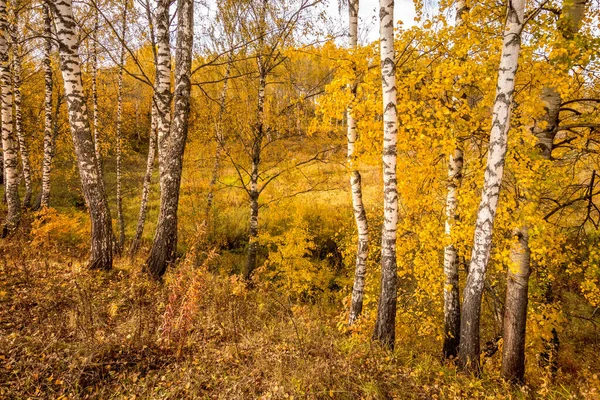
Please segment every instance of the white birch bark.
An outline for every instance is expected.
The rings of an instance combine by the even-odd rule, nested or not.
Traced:
[[[250,280],[252,272],[257,268],[258,242],[258,228],[259,206],[258,202],[260,193],[258,185],[259,173],[259,168],[261,159],[262,143],[264,136],[264,114],[266,81],[266,71],[259,56],[258,62],[259,76],[259,84],[257,102],[257,122],[254,131],[254,136],[252,144],[251,163],[251,170],[249,188],[250,211],[249,238],[246,267],[244,273],[245,280]]]
[[[491,246],[493,226],[497,208],[507,148],[507,139],[510,126],[510,116],[521,43],[521,33],[524,21],[525,0],[509,0],[507,6],[507,16],[499,68],[495,101],[493,108],[492,127],[490,135],[489,150],[481,201],[478,211],[471,260],[463,297],[459,354],[461,364],[466,370],[479,373],[480,369],[479,357],[480,353],[480,316],[482,295]]]
[[[17,142],[15,133],[13,127],[13,105],[12,80],[9,61],[9,38],[6,0],[0,0],[0,75],[1,97],[2,133],[2,141],[4,168],[5,188],[5,194],[8,207],[8,211],[2,231],[2,237],[6,236],[16,229],[20,221],[21,215],[21,206],[18,191],[19,180],[17,168]]]
[[[366,264],[368,256],[368,223],[362,197],[361,175],[356,166],[355,143],[358,138],[358,134],[356,124],[356,120],[351,106],[348,106],[347,113],[347,160],[350,171],[350,184],[352,195],[352,202],[354,215],[357,228],[358,238],[356,259],[355,264],[355,274],[349,316],[349,325],[353,324],[361,314],[363,305],[364,292],[366,269]],[[348,3],[349,15],[349,44],[351,49],[356,49],[358,42],[358,22],[359,0],[350,0]],[[352,82],[349,86],[353,100],[356,94],[357,86],[357,82]]]
[[[53,75],[51,61],[52,41],[51,37],[52,33],[52,24],[49,7],[44,4],[43,9],[44,33],[44,50],[43,61],[45,90],[44,105],[44,152],[42,168],[42,187],[41,200],[40,204],[42,208],[49,206],[51,183],[50,179],[52,167],[52,161],[54,153],[55,140],[53,130],[53,112],[52,105]]]
[[[94,149],[96,158],[100,167],[100,171],[102,172],[102,168],[101,147],[99,131],[99,119],[98,96],[97,82],[98,80],[98,41],[99,19],[99,11],[95,9],[94,16],[94,26],[92,34],[92,53],[91,57],[92,71],[91,77],[92,91],[92,111],[93,117],[92,122],[92,126],[94,145]]]
[[[101,174],[95,152],[93,139],[91,134],[81,75],[81,63],[78,52],[79,51],[71,0],[59,0],[52,2],[47,2],[53,13],[59,45],[60,60],[69,120],[83,191],[89,210],[92,224],[90,261],[89,268],[107,270],[112,268],[113,246],[113,240],[112,223]]]
[[[25,187],[25,192],[23,200],[23,207],[27,208],[31,207],[32,189],[31,169],[28,150],[22,125],[22,106],[21,85],[22,63],[22,50],[19,41],[18,31],[20,31],[18,10],[19,2],[16,2],[12,7],[13,20],[12,25],[13,28],[11,34],[12,44],[11,48],[12,52],[13,82],[14,128],[18,143],[21,160],[22,170]]]
[[[153,103],[151,114],[151,127],[149,135],[149,144],[146,168],[143,184],[139,215],[136,229],[136,233],[131,245],[130,256],[134,257],[138,251],[143,233],[147,215],[148,199],[154,166],[154,162],[156,151],[157,121],[157,114],[155,105]]]
[[[225,111],[227,90],[228,90],[229,77],[231,72],[231,66],[232,58],[230,57],[226,68],[223,85],[219,100],[219,110],[215,126],[215,136],[216,142],[215,159],[212,172],[212,175],[209,186],[209,192],[207,196],[207,203],[205,215],[205,220],[208,222],[214,199],[214,193],[219,174],[222,151],[223,151],[224,138],[223,125],[223,119]]]
[[[455,245],[452,241],[444,249],[444,263],[443,268],[445,280],[444,285],[444,328],[443,355],[445,359],[456,358],[458,354],[460,338],[460,309],[459,286],[458,257]],[[452,227],[456,219],[456,212],[458,205],[458,189],[461,185],[463,165],[463,151],[458,145],[448,159],[448,179],[446,205],[445,235],[451,239]],[[463,24],[463,15],[469,11],[465,0],[459,0],[456,4],[456,15],[455,23],[458,28]]]
[[[157,141],[158,117],[156,98],[156,93],[153,89],[153,96],[151,108],[151,120],[149,136],[149,143],[146,170],[144,178],[137,225],[135,237],[133,239],[130,250],[130,257],[133,259],[137,253],[140,245],[146,221],[148,204],[148,199],[154,166],[154,161],[156,153]],[[152,14],[149,0],[146,0],[144,6],[149,24],[149,35],[151,40],[154,63],[156,66],[158,63],[157,48],[154,19]],[[158,68],[155,72],[155,85],[159,81]]]
[[[183,159],[188,130],[191,88],[191,73],[193,38],[193,0],[177,0],[178,15],[175,78],[174,107],[173,118],[170,131],[167,137],[160,137],[161,133],[160,127],[158,132],[159,158],[161,186],[161,204],[157,228],[150,256],[148,260],[148,270],[154,278],[160,278],[164,273],[168,265],[175,262],[177,243],[177,215]],[[169,63],[165,56],[169,55],[170,51],[165,52],[159,47],[159,66],[165,70],[171,70],[165,65],[161,65],[161,61]],[[157,29],[161,30],[160,26],[167,27],[166,34],[168,36],[168,18],[163,21],[157,21]],[[162,114],[158,121],[163,121]],[[161,97],[163,92],[157,91]],[[165,110],[159,109],[159,114]]]
[[[395,67],[394,34],[393,16],[394,12],[394,0],[380,0],[380,45],[383,101],[383,125],[384,129],[383,148],[384,217],[382,232],[381,255],[381,291],[378,306],[377,318],[373,337],[388,347],[393,349],[395,340],[395,325],[397,298],[396,235],[398,219],[398,199],[396,170],[397,156],[397,138],[398,128]]]
[[[529,232],[529,226],[523,225],[515,230],[516,240],[511,249],[511,265],[507,271],[507,283],[503,331],[503,339],[502,376],[507,380],[519,382],[524,381],[525,363],[525,339],[528,298],[528,282],[531,270],[530,263]],[[558,131],[560,107],[562,100],[558,91],[553,87],[544,87],[542,91],[541,100],[544,105],[545,111],[541,119],[545,127],[534,126],[533,132],[537,140],[537,147],[543,159],[550,160],[553,147],[554,138]],[[571,41],[580,28],[586,6],[585,0],[563,1],[563,10],[559,24],[559,30],[564,39]],[[557,340],[545,341],[545,350],[554,364],[558,353]]]
[[[121,31],[122,37],[121,50],[120,50],[118,70],[118,79],[116,127],[116,196],[117,214],[119,234],[117,242],[117,251],[120,255],[124,247],[125,236],[125,231],[122,198],[122,130],[123,108],[123,79],[125,56],[125,45],[127,25],[127,1],[124,6]]]

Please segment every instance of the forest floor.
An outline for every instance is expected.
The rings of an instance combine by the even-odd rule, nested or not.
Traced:
[[[361,323],[352,331],[340,327],[344,319],[341,304],[326,298],[312,302],[293,301],[284,295],[265,290],[258,283],[251,290],[235,276],[210,272],[210,263],[217,257],[210,252],[196,252],[194,257],[188,257],[159,284],[147,279],[139,270],[142,260],[118,260],[113,271],[106,273],[85,270],[83,259],[64,254],[50,257],[37,255],[26,240],[0,241],[0,399],[94,398],[167,399],[200,398],[246,399],[325,398],[425,399],[440,398],[600,398],[599,366],[595,361],[600,350],[597,331],[590,328],[567,340],[560,361],[561,368],[554,378],[537,368],[528,368],[526,386],[512,387],[498,377],[499,353],[487,360],[481,379],[461,375],[454,366],[442,363],[439,357],[439,343],[426,337],[399,333],[395,352],[388,352],[370,341],[369,323]],[[588,345],[579,347],[576,340],[586,341]]]
[[[476,378],[461,374],[453,364],[441,362],[439,330],[424,330],[419,321],[427,318],[427,325],[440,326],[438,306],[426,303],[399,313],[395,351],[390,353],[371,341],[378,277],[375,266],[369,273],[369,292],[365,299],[366,317],[349,330],[346,326],[347,297],[352,277],[351,261],[338,259],[335,267],[323,256],[306,257],[307,248],[292,248],[292,265],[301,282],[308,280],[320,291],[306,299],[270,282],[257,280],[250,289],[238,277],[247,241],[247,200],[244,192],[226,187],[235,180],[233,171],[223,171],[221,188],[216,197],[210,228],[198,223],[205,215],[206,179],[212,167],[211,160],[188,160],[182,184],[179,228],[181,263],[168,271],[163,283],[156,283],[141,272],[154,227],[159,202],[156,182],[151,194],[143,247],[137,259],[117,258],[111,273],[85,270],[90,224],[81,198],[76,170],[64,164],[53,183],[52,203],[55,208],[49,216],[27,213],[18,231],[11,240],[0,240],[0,399],[73,399],[80,398],[175,399],[212,398],[233,399],[338,398],[342,399],[527,398],[569,399],[574,398],[600,399],[600,334],[594,322],[572,317],[562,333],[559,369],[554,376],[537,364],[535,346],[527,343],[527,384],[513,387],[499,378],[501,351],[484,360],[483,376]],[[292,181],[274,182],[261,202],[261,230],[276,237],[292,230],[298,244],[312,243],[319,250],[334,241],[335,252],[344,251],[344,241],[354,236],[346,177],[334,164],[314,167],[312,175],[327,180],[322,189],[289,198],[290,186],[302,191],[303,177],[292,177]],[[144,162],[142,155],[126,162],[124,204],[127,238],[134,234]],[[378,215],[380,170],[376,167],[363,172],[368,213]],[[114,173],[108,160],[105,169],[110,205],[114,205]],[[586,303],[575,297],[565,308],[575,315],[589,315],[589,309],[577,309]],[[398,309],[419,301],[406,293]],[[483,338],[493,337],[494,333],[484,324]],[[310,281],[323,276],[331,277],[332,287],[327,280]],[[0,204],[0,218],[6,207]]]

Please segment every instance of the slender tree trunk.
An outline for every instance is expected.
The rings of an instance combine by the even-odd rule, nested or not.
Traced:
[[[209,186],[209,192],[207,196],[207,203],[205,215],[205,220],[208,222],[214,198],[214,193],[219,173],[221,157],[221,154],[223,150],[224,137],[223,132],[223,122],[222,120],[225,112],[226,98],[228,88],[229,78],[231,71],[231,55],[227,65],[224,78],[223,86],[219,101],[219,111],[215,125],[215,136],[216,142],[215,159],[212,172],[212,175]]]
[[[492,127],[490,137],[488,158],[484,178],[482,197],[478,211],[474,239],[474,244],[464,293],[461,323],[459,355],[461,364],[465,370],[476,373],[480,373],[480,317],[482,296],[492,240],[492,233],[502,180],[507,143],[508,131],[510,127],[510,116],[517,68],[521,42],[521,33],[524,21],[525,0],[512,0],[507,3],[507,16],[498,75],[496,96],[493,108]]]
[[[149,144],[146,169],[143,184],[142,195],[135,237],[133,239],[130,251],[130,256],[133,257],[137,254],[143,233],[147,214],[148,199],[152,177],[156,149],[157,119],[158,119],[155,105],[153,102],[151,114],[151,129],[149,135]]]
[[[119,233],[117,244],[117,251],[120,255],[124,247],[125,236],[125,231],[122,198],[122,128],[123,106],[123,73],[125,58],[125,47],[127,16],[127,4],[125,1],[124,6],[122,22],[122,39],[121,50],[119,58],[118,75],[117,113],[116,119],[116,193],[117,213]]]
[[[78,45],[71,0],[62,0],[58,2],[46,2],[52,9],[58,37],[62,76],[63,76],[65,95],[67,101],[69,121],[84,195],[89,209],[92,225],[91,237],[90,268],[107,270],[112,268],[113,252],[113,241],[112,222],[99,166],[94,149],[81,77],[81,64],[78,52]]]
[[[362,197],[361,176],[356,166],[356,158],[354,146],[358,136],[354,114],[351,105],[347,108],[347,160],[350,171],[350,184],[352,195],[352,200],[354,215],[358,233],[358,237],[357,252],[355,266],[355,273],[349,317],[349,325],[352,325],[362,313],[366,270],[366,264],[368,256],[368,223]],[[349,14],[349,36],[351,49],[356,49],[358,42],[358,22],[359,0],[352,0],[348,2]],[[357,82],[352,82],[349,87],[354,99],[356,94],[357,86]]]
[[[458,261],[457,252],[453,242],[444,248],[444,274],[445,278],[444,287],[444,331],[443,356],[448,359],[457,357],[460,340],[460,309],[459,286]],[[457,147],[449,159],[448,168],[448,188],[446,203],[446,211],[445,234],[450,238],[452,226],[456,218],[456,211],[458,203],[458,188],[462,179],[463,159],[463,153],[461,149]]]
[[[524,225],[516,230],[516,239],[511,250],[511,266],[507,272],[507,283],[505,307],[503,356],[502,363],[502,375],[505,379],[516,382],[524,382],[525,360],[525,338],[528,297],[528,282],[530,271],[529,227]],[[541,119],[544,123],[543,129],[535,125],[533,132],[537,140],[537,147],[543,159],[550,160],[554,138],[558,130],[560,105],[562,100],[557,90],[551,86],[542,89],[541,101],[544,105],[545,112]],[[564,39],[572,40],[580,28],[585,11],[586,4],[585,0],[577,0],[572,3],[564,1],[563,10],[559,24],[559,30]],[[558,354],[558,336],[554,330],[552,341],[544,341],[545,353],[552,363],[556,363]],[[556,368],[551,365],[551,371]]]
[[[16,136],[18,140],[19,150],[21,156],[22,170],[25,186],[25,194],[23,200],[23,207],[28,208],[31,206],[32,191],[31,168],[29,158],[29,154],[22,126],[22,98],[21,93],[22,55],[20,51],[19,39],[17,33],[20,29],[19,25],[18,12],[17,8],[19,4],[18,3],[13,6],[13,31],[11,36],[12,40],[12,49],[13,85],[14,119],[14,128]]]
[[[49,207],[51,183],[50,178],[54,153],[55,140],[53,130],[53,114],[52,104],[53,76],[51,62],[52,41],[51,37],[52,33],[52,24],[49,7],[43,4],[44,32],[44,54],[43,63],[45,83],[44,122],[44,153],[42,169],[42,183],[41,208]]]
[[[102,173],[102,168],[101,147],[99,131],[99,117],[97,81],[98,81],[98,43],[99,17],[99,11],[95,9],[94,16],[94,29],[92,33],[92,56],[91,54],[92,72],[91,80],[92,88],[92,110],[93,116],[92,125],[95,155]]]
[[[384,220],[382,232],[381,255],[381,291],[378,306],[377,318],[373,337],[388,347],[393,349],[395,340],[395,324],[397,300],[396,236],[398,217],[398,199],[396,169],[397,155],[396,147],[398,128],[395,67],[394,34],[393,28],[394,0],[380,0],[380,44],[383,100],[383,124],[384,128],[383,151],[384,207]]]
[[[148,262],[148,270],[156,278],[160,278],[166,270],[167,265],[175,261],[177,242],[177,215],[183,159],[188,130],[191,87],[191,72],[193,37],[193,0],[177,0],[178,12],[174,105],[174,116],[168,137],[159,137],[159,152],[161,171],[161,205],[157,228],[152,249]],[[159,48],[158,59],[164,62],[170,62],[167,57],[170,52],[165,53]],[[158,22],[157,26],[160,32],[161,26],[168,27],[168,17],[167,20]],[[163,37],[168,34],[168,29],[166,35],[163,30]]]
[[[516,381],[523,381],[525,369],[525,337],[528,296],[528,283],[530,272],[530,251],[528,245],[529,236],[527,227],[521,227],[515,231],[516,240],[511,249],[510,257],[511,261],[507,275],[507,284],[503,331],[503,337],[502,374],[505,379]]]
[[[0,0],[0,74],[1,96],[2,134],[2,141],[5,181],[5,194],[8,207],[8,211],[2,232],[2,238],[11,233],[19,224],[21,216],[21,208],[18,190],[19,181],[17,167],[17,143],[13,126],[13,105],[12,80],[9,62],[9,38],[7,15],[6,0]]]
[[[260,193],[258,186],[259,172],[259,167],[261,159],[262,143],[264,135],[264,114],[266,81],[266,71],[260,59],[259,60],[259,85],[257,101],[257,124],[255,128],[255,134],[252,149],[252,163],[249,190],[250,211],[249,240],[247,255],[247,261],[244,276],[246,280],[250,279],[253,272],[257,266],[258,242],[258,226],[259,206],[258,202]]]
[[[452,242],[444,248],[444,264],[443,268],[445,280],[444,285],[444,324],[443,357],[446,359],[456,358],[458,354],[460,339],[460,308],[459,285],[458,257],[455,244]],[[451,239],[452,227],[456,219],[456,212],[458,205],[458,188],[461,186],[463,165],[463,152],[461,148],[457,146],[448,161],[448,181],[446,203],[445,235]],[[459,27],[463,24],[465,13],[469,12],[465,0],[459,0],[456,4],[456,26]]]

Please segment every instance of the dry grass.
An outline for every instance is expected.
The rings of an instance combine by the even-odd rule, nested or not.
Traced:
[[[47,398],[218,398],[229,399],[274,398],[532,398],[539,394],[549,398],[598,398],[597,381],[587,375],[550,382],[539,377],[523,388],[512,388],[500,380],[492,370],[480,380],[458,374],[453,366],[442,365],[436,357],[438,344],[425,338],[401,339],[394,354],[384,350],[369,341],[367,325],[353,333],[336,328],[341,312],[340,302],[318,301],[311,304],[292,304],[284,294],[266,292],[259,284],[250,291],[234,276],[218,276],[207,271],[211,263],[216,262],[216,255],[198,250],[168,275],[163,285],[150,281],[134,267],[123,261],[109,274],[81,270],[79,260],[63,257],[49,260],[19,251],[27,243],[2,241],[0,245],[1,258],[0,270],[0,397],[4,399]]]

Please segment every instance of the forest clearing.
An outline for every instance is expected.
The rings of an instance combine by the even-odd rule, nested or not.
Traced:
[[[155,0],[0,0],[1,175],[0,234],[0,399],[182,399],[209,398],[236,399],[422,399],[497,398],[600,399],[600,190],[600,3],[596,0],[509,0],[414,2],[415,21],[405,25],[398,17],[408,15],[406,1],[374,0]],[[363,9],[377,4],[371,21]]]

